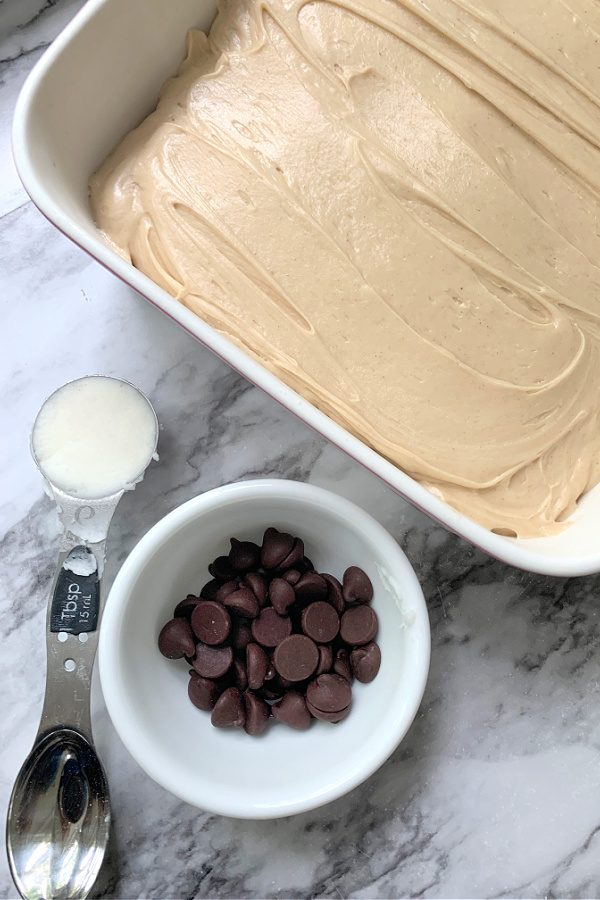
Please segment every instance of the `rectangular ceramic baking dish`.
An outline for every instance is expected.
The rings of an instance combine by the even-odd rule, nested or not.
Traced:
[[[158,90],[167,77],[175,73],[184,55],[186,30],[194,26],[207,31],[215,15],[214,0],[89,0],[35,66],[19,97],[14,119],[13,145],[16,164],[24,186],[35,204],[55,226],[238,371],[338,447],[381,478],[407,500],[461,536],[506,563],[535,572],[563,576],[582,575],[600,571],[600,485],[586,495],[572,519],[571,527],[555,537],[523,540],[497,536],[445,504],[384,458],[340,427],[228,341],[110,249],[97,230],[89,210],[87,185],[90,174],[128,131],[138,124],[155,106]]]

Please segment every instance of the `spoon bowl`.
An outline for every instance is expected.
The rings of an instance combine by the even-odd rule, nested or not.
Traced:
[[[52,730],[39,740],[21,769],[13,788],[9,808],[9,818],[13,825],[7,835],[7,848],[12,874],[20,894],[30,899],[77,900],[87,896],[94,885],[103,860],[110,829],[110,813],[108,783],[101,763],[93,747],[83,735],[70,728]]]

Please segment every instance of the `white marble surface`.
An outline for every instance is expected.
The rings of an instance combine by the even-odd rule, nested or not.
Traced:
[[[39,404],[50,391],[69,378],[96,371],[126,377],[142,387],[154,401],[163,427],[160,464],[120,506],[111,533],[109,579],[142,534],[161,516],[187,498],[223,482],[262,475],[296,478],[329,487],[362,504],[391,530],[413,562],[428,599],[434,638],[431,674],[422,709],[405,742],[376,775],[350,795],[314,813],[270,823],[241,822],[211,816],[179,802],[149,780],[126,753],[107,718],[98,688],[93,695],[95,737],[111,783],[115,823],[115,849],[100,892],[112,898],[296,897],[373,898],[426,897],[598,897],[600,893],[600,660],[599,579],[551,580],[510,569],[482,555],[413,510],[378,481],[314,435],[58,234],[27,201],[10,160],[9,125],[19,86],[44,47],[82,3],[78,0],[0,0],[0,286],[2,352],[0,356],[1,415],[0,566],[0,787],[3,820],[11,784],[35,734],[43,690],[45,609],[56,549],[55,518],[28,452],[28,433]],[[0,863],[0,897],[16,897],[4,858]]]

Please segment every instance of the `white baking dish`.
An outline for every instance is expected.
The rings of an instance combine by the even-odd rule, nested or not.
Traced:
[[[540,573],[567,576],[600,572],[600,485],[583,498],[569,529],[556,537],[522,540],[497,536],[451,508],[308,403],[112,251],[98,233],[89,211],[87,186],[89,175],[123,136],[153,109],[161,83],[176,71],[184,53],[184,38],[189,27],[209,28],[215,12],[214,0],[90,0],[34,67],[20,95],[14,119],[13,142],[16,164],[26,190],[40,210],[65,234],[215,352],[221,358],[425,512],[488,553],[512,565]]]

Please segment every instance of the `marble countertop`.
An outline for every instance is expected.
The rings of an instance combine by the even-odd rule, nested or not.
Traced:
[[[359,503],[390,529],[414,565],[428,601],[433,638],[431,674],[420,713],[399,750],[365,785],[318,811],[274,822],[235,821],[213,816],[183,804],[149,780],[123,748],[108,719],[97,683],[93,692],[94,734],[112,786],[116,847],[100,891],[108,898],[355,898],[600,897],[600,578],[552,579],[513,570],[485,556],[411,508],[374,477],[318,437],[61,236],[32,206],[20,185],[10,157],[10,118],[20,86],[42,51],[80,6],[83,0],[0,0],[0,255],[1,351],[0,630],[0,786],[3,822],[11,786],[36,732],[44,686],[44,634],[47,597],[56,556],[56,520],[28,451],[28,432],[41,400],[65,380],[95,371],[121,376],[139,385],[154,401],[162,427],[160,465],[118,508],[109,540],[109,582],[139,537],[158,519],[186,499],[221,483],[264,475],[298,479],[327,487]],[[3,857],[0,863],[0,897],[16,895]]]

